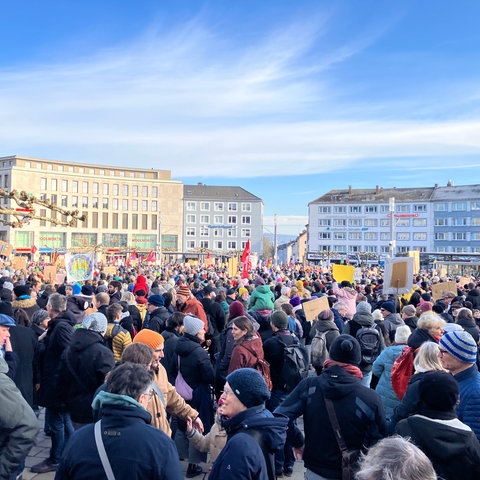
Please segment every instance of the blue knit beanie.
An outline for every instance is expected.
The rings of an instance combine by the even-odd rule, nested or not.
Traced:
[[[452,356],[463,362],[472,364],[476,363],[477,355],[477,346],[472,336],[467,331],[451,331],[443,335],[440,340],[440,347],[447,351]]]
[[[270,393],[262,376],[257,370],[250,368],[240,368],[227,376],[226,381],[229,385],[232,391],[245,407],[249,408],[263,404],[266,400],[270,398]]]

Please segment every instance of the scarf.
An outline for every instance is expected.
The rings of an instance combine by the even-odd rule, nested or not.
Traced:
[[[360,379],[364,378],[363,377],[361,370],[357,367],[353,365],[335,361],[330,359],[328,359],[324,362],[323,366],[325,370],[326,369],[330,367],[335,365],[339,366],[343,369],[348,373]]]

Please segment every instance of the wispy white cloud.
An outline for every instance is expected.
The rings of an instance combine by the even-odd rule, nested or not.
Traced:
[[[307,22],[296,22],[268,32],[254,44],[241,44],[221,36],[198,19],[161,33],[153,27],[137,40],[96,52],[90,56],[38,65],[32,64],[0,69],[0,140],[4,154],[23,154],[57,159],[171,169],[175,177],[204,175],[207,168],[210,177],[243,177],[325,173],[350,168],[359,160],[368,159],[369,167],[385,169],[398,168],[417,170],[450,168],[452,155],[464,156],[463,165],[468,168],[479,163],[474,157],[480,153],[480,118],[461,115],[468,107],[468,99],[479,99],[478,91],[455,92],[450,101],[466,108],[450,119],[447,115],[415,120],[405,112],[405,103],[412,112],[424,111],[424,118],[429,108],[420,97],[380,104],[364,99],[346,104],[339,100],[330,69],[359,55],[383,34],[382,27],[347,39],[341,44],[329,44],[329,16],[319,15]],[[344,80],[338,90],[348,89],[348,81]]]

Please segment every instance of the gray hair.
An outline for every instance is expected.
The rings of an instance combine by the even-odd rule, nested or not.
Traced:
[[[437,476],[431,462],[425,454],[417,447],[405,439],[397,435],[383,439],[369,449],[368,453],[362,457],[359,466],[359,470],[355,476],[355,480],[436,480]]]
[[[420,347],[416,353],[414,363],[414,368],[416,372],[441,371],[446,371],[443,367],[440,361],[439,357],[440,349],[437,343],[428,341],[425,341]]]
[[[107,384],[107,391],[115,394],[128,396],[136,400],[139,398],[141,394],[146,392],[153,379],[150,373],[146,369],[144,365],[136,364],[127,362],[116,367],[108,374],[106,382]]]
[[[347,308],[347,305],[343,302],[337,302],[333,304],[332,308],[338,311]]]
[[[291,288],[287,286],[283,286],[281,289],[281,295],[288,296],[289,296]]]
[[[66,311],[67,307],[67,297],[58,293],[54,293],[48,297],[47,305],[51,307],[54,312],[60,313]]]

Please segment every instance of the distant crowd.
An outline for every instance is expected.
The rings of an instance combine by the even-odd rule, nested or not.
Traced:
[[[228,269],[181,264],[166,266],[118,267],[115,274],[105,274],[100,264],[95,270],[93,280],[58,284],[47,283],[38,264],[30,264],[28,272],[0,271],[0,478],[20,479],[38,431],[38,414],[45,407],[44,433],[52,438],[49,457],[30,468],[33,473],[55,472],[58,479],[124,478],[183,479],[179,459],[188,461],[187,478],[272,480],[292,476],[296,459],[303,458],[306,479],[480,479],[480,380],[478,351],[480,340],[480,281],[472,277],[468,283],[432,296],[432,286],[446,280],[426,271],[414,277],[412,291],[399,297],[383,292],[382,271],[364,268],[357,282],[336,281],[329,268],[298,266],[294,269],[268,268],[252,270],[246,278],[228,276]],[[305,303],[315,301],[324,306],[310,319]],[[303,416],[303,430],[296,423]]]

